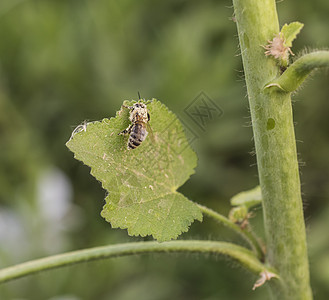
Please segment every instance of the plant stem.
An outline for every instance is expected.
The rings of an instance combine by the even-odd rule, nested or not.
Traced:
[[[279,76],[279,69],[274,60],[264,55],[262,45],[279,33],[278,19],[274,0],[233,0],[246,81],[253,128],[259,175],[263,201],[264,220],[267,244],[267,262],[278,270],[281,280],[270,284],[275,299],[312,299],[312,293],[310,287],[305,228],[303,214],[298,166],[290,94],[264,89],[265,85]]]
[[[159,243],[157,242],[142,242],[121,244],[111,245],[75,251],[48,257],[27,262],[0,270],[0,283],[43,271],[55,268],[88,261],[113,257],[150,253],[166,253],[175,252],[225,255],[235,260],[251,272],[258,275],[262,272],[267,271],[274,272],[260,262],[252,252],[246,248],[225,242],[204,241],[192,240],[190,241],[175,241]]]
[[[200,209],[201,209],[202,213],[210,217],[226,226],[234,231],[238,234],[244,239],[248,242],[252,249],[256,254],[259,259],[262,260],[264,259],[264,254],[262,250],[262,248],[257,239],[253,234],[253,233],[247,230],[244,230],[239,226],[226,217],[213,210],[208,208],[205,206],[198,204],[197,204]]]
[[[316,51],[305,55],[296,60],[280,77],[267,84],[266,87],[277,87],[280,91],[287,92],[291,92],[295,91],[312,71],[317,68],[325,67],[329,67],[329,51]]]

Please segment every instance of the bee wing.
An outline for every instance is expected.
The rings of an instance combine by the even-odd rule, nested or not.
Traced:
[[[152,143],[155,143],[155,139],[154,136],[153,131],[149,123],[146,123],[146,127],[148,134],[150,137]]]

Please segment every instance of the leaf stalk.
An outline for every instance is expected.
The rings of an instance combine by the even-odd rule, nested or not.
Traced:
[[[154,241],[150,242],[142,242],[119,244],[74,251],[30,261],[0,270],[0,283],[12,280],[39,272],[83,262],[108,258],[141,254],[150,253],[196,253],[203,254],[224,255],[234,260],[251,272],[258,275],[263,271],[274,272],[273,269],[269,268],[258,260],[254,253],[243,247],[225,242],[191,240],[189,241],[175,241],[159,243]]]
[[[263,261],[264,257],[264,253],[260,244],[258,240],[251,231],[248,231],[248,228],[244,230],[239,226],[226,217],[211,209],[205,206],[198,204],[197,204],[200,209],[202,212],[204,214],[220,223],[236,232],[239,235],[246,241],[247,241],[252,249],[260,260]]]
[[[276,79],[266,84],[265,88],[274,88],[279,91],[289,93],[296,91],[307,77],[312,71],[318,68],[329,67],[329,51],[316,51],[305,55],[296,60],[292,65],[288,67],[282,75]]]

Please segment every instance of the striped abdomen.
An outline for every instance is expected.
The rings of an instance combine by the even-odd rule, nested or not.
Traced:
[[[128,150],[133,149],[134,149],[140,145],[146,138],[148,133],[145,127],[145,123],[141,122],[137,122],[132,126],[127,146]]]

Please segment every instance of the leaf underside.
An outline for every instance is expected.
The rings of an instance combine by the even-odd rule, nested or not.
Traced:
[[[108,194],[101,215],[115,228],[127,229],[129,235],[152,236],[159,241],[165,241],[176,238],[183,232],[188,231],[189,226],[196,219],[202,222],[202,214],[197,205],[176,191],[194,172],[197,160],[196,155],[189,146],[181,124],[174,114],[158,101],[154,99],[146,105],[151,118],[149,123],[151,130],[147,129],[149,134],[140,146],[132,150],[127,149],[128,136],[117,135],[130,125],[129,116],[129,109],[122,107],[115,118],[106,119],[81,125],[74,131],[71,138],[66,145],[73,152],[76,159],[91,167],[91,174],[102,183],[102,187],[107,190]],[[125,101],[123,105],[130,106],[136,101]]]

